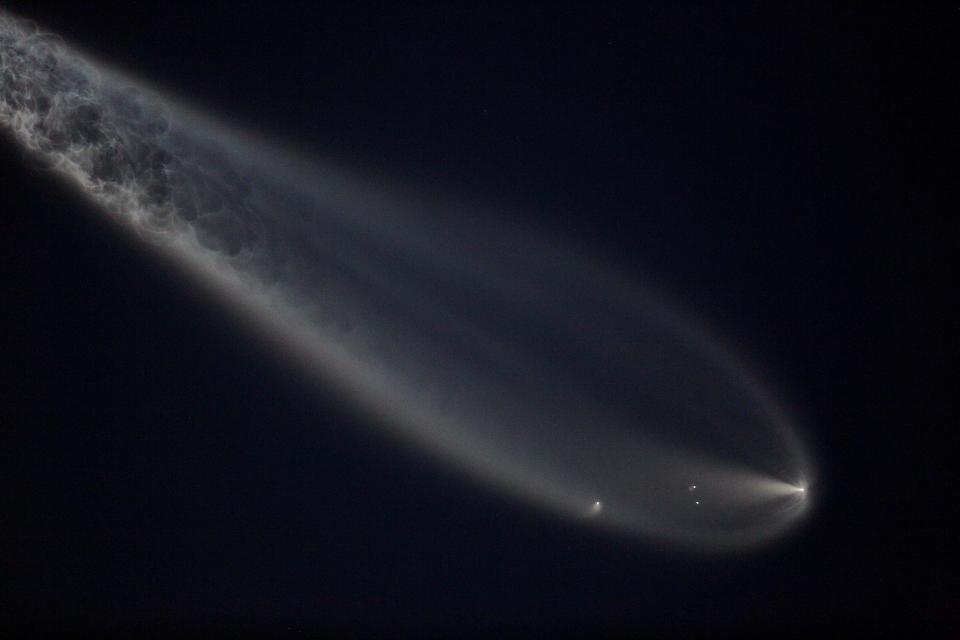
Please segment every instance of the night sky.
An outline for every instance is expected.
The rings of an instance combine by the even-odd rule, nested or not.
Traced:
[[[0,421],[0,631],[117,634],[313,632],[466,635],[508,632],[669,636],[808,637],[837,630],[889,635],[960,632],[956,541],[959,325],[951,306],[957,288],[960,7],[948,4],[736,3],[537,3],[463,9],[454,4],[340,2],[91,2],[3,2],[74,44],[229,123],[286,147],[425,193],[437,192],[530,219],[638,278],[652,277],[725,338],[784,399],[811,440],[819,473],[815,511],[799,532],[763,551],[704,557],[577,525],[508,498],[379,436],[376,426],[308,385],[190,279],[150,251],[4,137],[0,150],[0,311],[5,399]]]

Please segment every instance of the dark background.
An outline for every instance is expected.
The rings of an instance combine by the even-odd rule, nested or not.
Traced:
[[[488,492],[453,472],[386,444],[331,399],[317,398],[190,281],[148,252],[5,140],[0,150],[3,406],[0,418],[0,629],[24,633],[311,632],[489,634],[502,631],[789,637],[859,630],[891,636],[956,632],[960,590],[955,561],[958,323],[950,308],[956,287],[960,5],[795,3],[508,4],[469,9],[446,5],[298,2],[30,2],[3,2],[72,42],[239,126],[334,162],[531,217],[637,276],[652,274],[765,371],[809,431],[820,470],[814,516],[800,532],[768,550],[717,558],[691,556],[575,526]]]

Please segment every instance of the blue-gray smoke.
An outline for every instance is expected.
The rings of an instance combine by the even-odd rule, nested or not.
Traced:
[[[583,521],[704,549],[732,548],[770,540],[795,522],[806,507],[810,465],[794,427],[756,380],[700,327],[676,314],[646,291],[580,253],[496,216],[401,195],[270,147],[193,114],[21,20],[0,12],[0,123],[15,140],[67,178],[119,222],[184,266],[285,348],[284,353],[392,431],[502,489]]]

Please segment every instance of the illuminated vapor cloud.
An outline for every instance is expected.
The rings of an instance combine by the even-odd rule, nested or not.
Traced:
[[[446,205],[418,203],[260,143],[197,116],[18,19],[0,12],[0,123],[17,142],[75,184],[104,211],[206,283],[209,291],[251,320],[296,363],[394,433],[506,491],[583,522],[699,549],[729,549],[775,539],[806,511],[810,467],[801,441],[781,410],[748,372],[706,333],[637,286],[577,252],[495,217]]]

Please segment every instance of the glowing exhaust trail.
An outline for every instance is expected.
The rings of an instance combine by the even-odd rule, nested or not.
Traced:
[[[803,445],[783,412],[745,369],[703,331],[630,282],[572,250],[516,228],[503,219],[410,200],[280,152],[196,116],[0,10],[0,123],[18,142],[71,181],[116,220],[190,270],[261,329],[305,369],[394,432],[503,490],[582,521],[700,549],[737,548],[772,539],[795,523],[809,502],[810,466]]]

